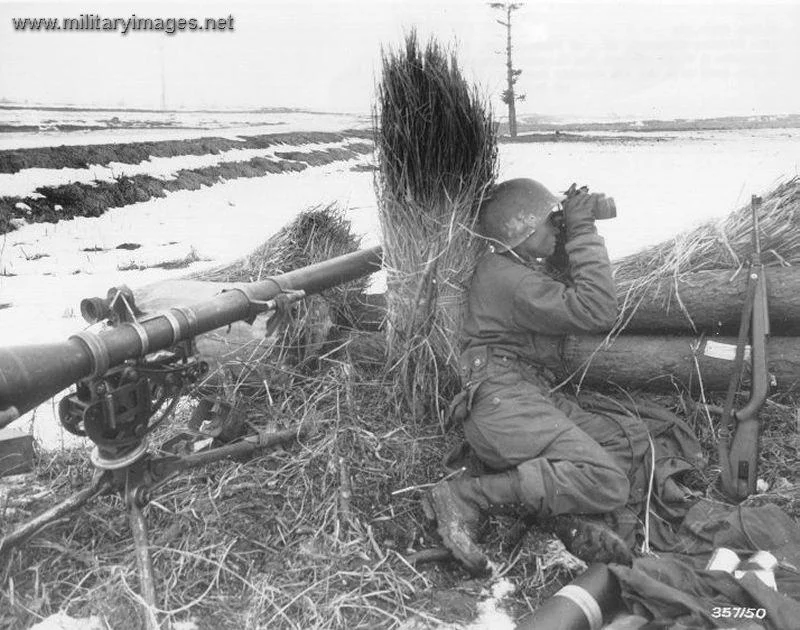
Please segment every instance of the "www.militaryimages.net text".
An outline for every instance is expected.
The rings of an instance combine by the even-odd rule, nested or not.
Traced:
[[[36,32],[61,31],[80,31],[114,32],[123,35],[138,31],[155,31],[171,35],[181,32],[213,31],[230,32],[234,31],[234,16],[220,17],[194,18],[159,17],[155,18],[141,17],[134,14],[125,18],[111,18],[92,13],[82,14],[77,17],[13,17],[12,22],[14,30]]]

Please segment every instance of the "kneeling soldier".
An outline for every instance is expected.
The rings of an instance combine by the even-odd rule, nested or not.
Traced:
[[[558,361],[560,343],[567,334],[607,331],[617,318],[618,307],[608,254],[595,226],[595,206],[606,199],[601,195],[582,193],[568,197],[556,196],[532,179],[512,179],[499,184],[481,207],[479,220],[482,234],[493,246],[479,261],[470,284],[467,315],[463,327],[462,381],[469,412],[463,427],[468,444],[490,474],[465,475],[437,484],[425,499],[435,515],[442,541],[471,572],[482,573],[489,561],[475,540],[485,515],[513,504],[551,527],[571,551],[586,561],[630,562],[631,554],[624,541],[598,519],[580,517],[611,512],[627,504],[630,481],[606,447],[619,440],[618,427],[600,415],[588,413],[565,395],[552,392],[547,367]],[[543,260],[554,253],[561,217],[566,227],[566,246],[571,284],[566,284],[546,274]]]

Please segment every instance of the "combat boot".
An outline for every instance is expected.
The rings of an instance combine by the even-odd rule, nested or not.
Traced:
[[[519,482],[516,471],[477,477],[463,476],[436,484],[426,497],[424,506],[429,515],[437,520],[437,530],[444,544],[463,565],[474,575],[481,575],[487,572],[489,559],[477,544],[480,531],[485,523],[487,514],[508,505],[519,502]]]
[[[589,564],[596,563],[631,565],[633,560],[633,555],[627,544],[615,531],[602,521],[587,515],[580,515],[564,514],[547,519],[542,525],[544,529],[556,535],[570,553]]]

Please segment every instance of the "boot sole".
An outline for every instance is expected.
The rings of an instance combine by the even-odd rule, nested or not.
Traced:
[[[423,508],[428,515],[428,509],[434,515],[437,523],[437,531],[442,539],[443,544],[450,550],[454,557],[458,560],[474,575],[485,575],[488,571],[489,559],[475,543],[462,525],[453,521],[449,516],[458,513],[458,509],[452,499],[449,489],[442,485],[437,485],[430,492],[423,504]]]

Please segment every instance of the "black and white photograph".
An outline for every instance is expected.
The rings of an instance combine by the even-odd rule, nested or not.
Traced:
[[[795,629],[800,627],[800,270],[800,3],[795,0],[446,0],[0,1],[0,630],[582,630]]]

